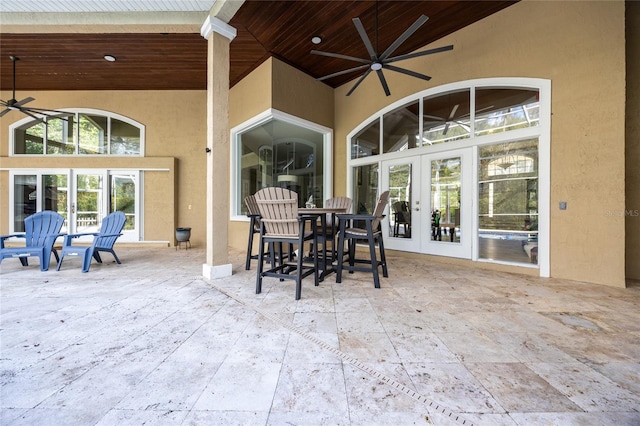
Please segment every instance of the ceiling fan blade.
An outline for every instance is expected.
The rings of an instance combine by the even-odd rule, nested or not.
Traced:
[[[390,91],[382,70],[376,70],[376,72],[378,76],[386,95],[386,96],[390,96]]]
[[[14,103],[13,107],[14,106],[18,107],[30,102],[34,101],[36,99],[32,97],[28,97],[24,99],[15,103]]]
[[[19,108],[22,110],[26,110],[47,115],[62,114],[72,115],[73,114],[68,111],[57,110],[53,109],[40,108],[32,107],[25,107],[23,108]]]
[[[380,60],[384,60],[390,55],[403,43],[429,19],[426,15],[421,15],[407,30],[390,45],[380,57]]]
[[[409,70],[386,64],[385,65],[384,63],[383,68],[387,69],[414,77],[422,79],[428,81],[432,78],[431,77],[426,75]]]
[[[446,135],[448,131],[453,118],[459,107],[459,104],[455,104],[450,113],[449,117],[445,124],[444,130],[443,131],[443,135]]]
[[[33,114],[27,110],[21,108],[16,111],[19,111],[31,117],[37,121],[40,122],[44,122],[44,119]]]
[[[492,105],[490,106],[478,109],[475,110],[476,115],[477,113],[492,109],[493,107],[494,109],[494,105]],[[470,117],[470,113],[467,113],[457,118],[462,119],[468,118]]]
[[[356,71],[365,69],[366,68],[370,68],[370,64],[367,64],[363,65],[348,69],[328,75],[318,78],[317,79],[318,81],[322,81],[327,79]]]
[[[4,116],[5,115],[10,111],[12,111],[8,108],[7,108],[1,112],[0,113],[0,117]]]
[[[20,111],[42,121],[45,121],[45,119],[55,119],[62,120],[68,122],[70,117],[73,115],[65,111],[51,110],[36,108],[38,109],[30,108],[20,108],[19,111]],[[40,116],[41,117],[37,117],[36,114]]]
[[[372,60],[377,59],[377,53],[374,49],[368,36],[359,18],[356,17],[352,20]]]
[[[440,121],[445,121],[445,118],[443,117],[431,115],[424,114],[423,117],[428,118],[435,119],[433,120]]]
[[[344,55],[334,53],[326,52],[315,50],[311,50],[310,54],[313,54],[331,57],[336,58],[343,59],[369,64],[371,61],[367,59],[360,58]]]
[[[451,120],[454,116],[456,112],[459,107],[459,104],[456,104],[452,109],[450,114],[449,116],[449,120]]]
[[[369,74],[371,72],[371,68],[368,68],[367,70],[359,79],[349,91],[346,95],[346,96],[350,96],[360,84]]]
[[[469,126],[464,123],[459,121],[455,121],[456,124],[461,127],[468,132],[470,132],[470,126]]]
[[[399,61],[428,55],[442,52],[446,51],[453,50],[454,46],[452,45],[441,47],[428,50],[401,55],[385,59],[386,63]]]

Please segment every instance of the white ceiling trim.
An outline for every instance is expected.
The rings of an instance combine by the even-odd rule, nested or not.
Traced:
[[[215,32],[229,39],[229,41],[233,41],[237,34],[237,30],[223,21],[215,17],[208,16],[201,28],[201,34],[204,38],[208,40],[211,33]]]
[[[112,12],[198,12],[209,11],[217,0],[94,0],[1,0],[0,5],[0,13],[27,13],[31,12],[40,13],[79,13]]]
[[[138,33],[160,32],[173,33],[198,33],[201,26],[210,13],[202,11],[198,12],[120,12],[98,13],[17,13],[3,14],[0,33]]]

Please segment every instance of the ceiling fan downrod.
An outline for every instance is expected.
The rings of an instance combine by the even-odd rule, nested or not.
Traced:
[[[19,59],[18,57],[11,55],[10,58],[12,61],[13,70],[12,81],[12,96],[11,100],[9,100],[8,104],[12,104],[9,106],[12,106],[15,102],[16,104],[16,95],[15,91],[16,83],[16,63]]]

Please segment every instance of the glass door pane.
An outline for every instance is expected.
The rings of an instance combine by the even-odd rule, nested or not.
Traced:
[[[422,198],[427,204],[423,206],[424,210],[424,223],[430,223],[422,229],[423,253],[470,259],[472,255],[473,216],[472,207],[473,187],[472,149],[469,148],[422,156]]]
[[[379,193],[378,188],[378,182],[379,168],[377,163],[373,164],[360,166],[353,168],[353,179],[354,185],[353,200],[354,212],[358,214],[370,214],[374,211]]]
[[[431,241],[446,241],[454,243],[459,243],[461,234],[460,224],[461,206],[460,200],[461,194],[461,157],[448,158],[432,160],[431,164]]]
[[[479,151],[478,214],[478,236],[479,258],[483,259],[513,263],[538,264],[538,143],[536,139],[504,143],[481,147]]]
[[[104,179],[102,174],[76,174],[76,197],[74,205],[72,205],[72,215],[74,218],[74,232],[79,233],[98,232],[101,225],[101,221],[105,214],[104,207]]]
[[[14,178],[14,197],[13,232],[25,232],[24,219],[37,211],[37,175],[16,175]]]
[[[388,224],[385,234],[385,245],[391,249],[415,252],[420,252],[420,240],[421,228],[419,186],[413,183],[419,182],[420,164],[419,158],[404,159],[386,161],[382,163],[382,188],[390,190],[387,218],[382,224]]]
[[[42,174],[42,183],[41,210],[47,210],[54,211],[62,215],[65,219],[61,232],[68,232],[68,176],[65,174]]]
[[[399,164],[388,166],[390,198],[389,196],[390,207],[390,222],[389,237],[411,238],[411,204],[412,200],[411,193],[412,171],[412,164]]]
[[[136,191],[137,173],[119,173],[110,175],[110,212],[120,211],[125,213],[126,219],[123,231],[134,231],[136,228]]]

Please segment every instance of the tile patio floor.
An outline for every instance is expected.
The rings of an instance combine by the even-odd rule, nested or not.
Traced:
[[[369,274],[357,273],[336,284],[332,275],[316,289],[308,278],[303,285],[302,300],[295,302],[293,284],[265,278],[263,294],[255,295],[255,269],[243,271],[243,253],[231,252],[234,276],[210,282],[202,278],[203,250],[145,249],[120,248],[121,265],[114,264],[107,253],[104,265],[93,264],[88,274],[81,274],[79,260],[65,260],[62,271],[40,272],[35,259],[27,269],[11,258],[0,265],[0,411],[1,425],[423,425],[640,425],[640,287],[618,289],[556,279],[542,279],[389,256],[390,278],[382,280],[382,289],[374,289]]]

